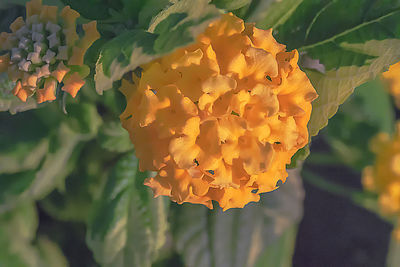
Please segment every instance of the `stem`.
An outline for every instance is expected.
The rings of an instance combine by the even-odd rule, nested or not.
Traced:
[[[331,182],[324,179],[320,176],[304,169],[303,168],[302,175],[303,179],[310,184],[322,190],[337,196],[348,198],[348,199],[352,200],[355,198],[359,198],[361,194],[363,196],[363,192],[353,189],[334,183]]]
[[[333,155],[324,153],[314,152],[310,154],[310,155],[306,160],[307,162],[312,164],[315,165],[325,165],[329,166],[340,165],[344,163],[337,157]]]
[[[376,193],[365,191],[361,191],[356,189],[352,189],[326,180],[320,176],[304,169],[303,168],[302,175],[303,179],[310,184],[322,190],[334,195],[345,198],[351,201],[355,205],[363,208],[373,213],[377,214],[384,220],[392,223],[392,219],[381,215],[380,208],[377,201],[377,197]]]

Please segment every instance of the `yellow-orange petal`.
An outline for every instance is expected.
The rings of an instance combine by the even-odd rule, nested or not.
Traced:
[[[28,95],[27,91],[25,89],[21,89],[18,93],[17,96],[21,101],[26,102]]]
[[[0,50],[11,50],[12,46],[9,40],[9,36],[12,34],[5,32],[1,32],[0,35]]]
[[[76,20],[80,15],[78,12],[70,8],[70,6],[65,6],[62,10],[60,14],[60,15],[64,22],[65,26],[65,28],[67,28],[75,30],[76,24]]]
[[[51,76],[55,78],[57,81],[61,83],[64,77],[70,70],[69,68],[65,66],[63,62],[61,61],[58,65],[56,69],[51,73]]]
[[[100,35],[98,31],[97,30],[97,23],[96,21],[92,21],[90,22],[82,25],[83,29],[85,32],[85,33],[84,37],[80,40],[79,45],[85,52],[96,40],[100,38]]]
[[[31,93],[31,91],[27,88],[22,86],[21,84],[22,83],[18,81],[16,85],[13,90],[13,94],[17,96],[21,101],[26,102],[27,98]],[[29,90],[29,94],[28,92]]]
[[[42,22],[46,22],[49,21],[53,23],[57,23],[58,6],[51,6],[45,5],[43,6],[42,6],[39,18]]]
[[[37,84],[38,77],[37,74],[33,74],[25,73],[23,75],[22,82],[22,86],[25,87],[25,86],[35,88]]]
[[[12,93],[15,95],[17,95],[21,89],[22,87],[21,83],[22,82],[18,81],[13,89]]]
[[[57,84],[58,83],[54,80],[50,78],[48,79],[46,79],[43,89],[38,89],[36,93],[37,93],[37,102],[40,103],[47,101],[52,101],[56,99],[55,92]]]
[[[78,47],[74,46],[76,47],[73,47],[72,54],[68,62],[68,65],[75,65],[82,66],[84,62],[84,57],[86,50],[82,48]]]
[[[25,23],[22,17],[18,17],[10,26],[11,31],[14,32],[15,32],[25,25]]]
[[[6,55],[1,55],[0,58],[0,72],[4,72],[8,69],[10,61],[10,57],[9,54],[4,54]]]
[[[272,34],[272,29],[264,30],[259,29],[255,27],[254,28],[254,24],[249,24],[246,28],[246,32],[247,32],[254,45],[258,48],[261,48],[265,50],[270,52],[274,57],[280,52],[285,50],[286,46],[277,42],[274,38]]]
[[[85,82],[76,71],[72,74],[67,76],[64,80],[64,85],[62,88],[62,90],[67,92],[73,97],[75,97],[80,89],[85,83]]]
[[[70,27],[63,30],[64,35],[65,35],[66,40],[66,44],[69,48],[70,47],[74,46],[76,42],[79,38],[78,34],[77,34],[75,29],[74,27]]]
[[[26,17],[28,18],[32,16],[33,15],[39,15],[42,8],[42,0],[32,0],[26,3]]]
[[[177,165],[181,168],[184,169],[192,167],[196,165],[195,160],[200,153],[200,149],[195,143],[197,137],[200,132],[199,123],[200,121],[198,117],[194,117],[187,120],[187,123],[183,129],[183,136],[173,139],[170,143],[169,147],[169,151]]]

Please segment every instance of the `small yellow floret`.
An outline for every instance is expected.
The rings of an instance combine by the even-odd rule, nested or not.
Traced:
[[[397,127],[396,132],[392,138],[387,134],[383,133],[379,134],[371,140],[370,145],[371,150],[376,154],[375,165],[366,167],[363,172],[363,184],[366,189],[378,193],[378,203],[383,214],[387,216],[394,216],[398,217],[400,223],[400,122],[397,122]],[[400,228],[394,231],[400,233]]]
[[[389,88],[389,93],[393,95],[397,107],[400,108],[400,62],[399,62],[395,64],[391,66],[390,66],[388,71],[383,73],[382,75],[384,79],[388,82]]]

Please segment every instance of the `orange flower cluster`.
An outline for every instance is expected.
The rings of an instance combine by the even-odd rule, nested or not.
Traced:
[[[97,30],[95,21],[82,25],[86,35],[80,39],[76,31],[76,19],[81,15],[67,6],[59,13],[56,6],[50,6],[42,5],[42,0],[33,0],[26,3],[26,20],[19,16],[10,26],[11,33],[4,32],[0,33],[0,51],[6,52],[0,58],[0,72],[7,72],[10,79],[16,84],[12,93],[25,102],[27,98],[36,93],[38,103],[55,100],[55,91],[59,83],[64,82],[63,90],[75,97],[79,90],[85,83],[83,79],[89,72],[89,68],[83,64],[85,52],[100,36]]]
[[[397,122],[396,132],[392,139],[387,133],[379,133],[370,143],[371,150],[376,154],[375,165],[366,167],[363,172],[363,185],[368,190],[378,193],[378,202],[383,215],[390,216],[396,216],[400,224],[400,122]],[[394,232],[395,236],[400,240],[400,226]]]
[[[382,75],[385,80],[389,83],[389,93],[393,95],[397,107],[400,108],[400,62],[390,66],[388,71],[383,73]]]
[[[224,209],[243,207],[250,202],[259,200],[259,193],[272,191],[278,187],[279,181],[284,182],[287,176],[286,168],[295,152],[308,143],[308,135],[307,126],[312,108],[311,102],[318,96],[305,74],[297,67],[298,51],[285,52],[285,46],[276,42],[272,35],[272,30],[260,30],[231,14],[225,14],[221,19],[210,24],[206,31],[198,37],[196,43],[180,49],[168,55],[144,65],[140,77],[133,75],[133,83],[123,79],[121,90],[127,98],[127,108],[121,116],[122,124],[129,132],[140,162],[140,170],[156,171],[155,177],[146,180],[145,184],[153,189],[155,196],[166,195],[178,203],[188,202],[201,203],[212,209],[212,200],[218,201],[220,206]]]

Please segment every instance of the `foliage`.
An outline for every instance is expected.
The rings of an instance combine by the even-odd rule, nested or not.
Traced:
[[[211,211],[204,207],[186,204],[176,209],[176,219],[174,235],[178,251],[182,253],[185,263],[191,266],[239,266],[255,266],[260,254],[267,253],[273,249],[273,244],[284,241],[278,239],[297,224],[302,214],[301,200],[303,199],[303,191],[298,170],[292,170],[286,183],[280,188],[275,191],[265,194],[259,204],[253,203],[242,209],[234,209],[224,212],[219,209]],[[289,253],[275,259],[279,263],[291,259],[290,251],[293,247],[290,242],[281,246]],[[272,262],[264,261],[262,266],[276,266]]]
[[[85,85],[74,99],[57,90],[57,101],[38,104],[32,98],[23,103],[12,94],[15,84],[4,75],[0,74],[0,175],[0,266],[20,267],[67,266],[81,257],[69,253],[66,244],[76,244],[85,239],[88,250],[83,251],[89,259],[85,266],[217,266],[290,266],[303,206],[303,191],[299,172],[305,159],[321,169],[324,164],[351,167],[357,174],[374,160],[367,147],[369,140],[379,132],[393,132],[396,116],[392,102],[379,76],[390,65],[400,60],[400,2],[395,0],[374,1],[370,0],[348,1],[342,0],[233,0],[87,0],[43,0],[44,4],[62,7],[69,5],[81,14],[80,25],[96,19],[101,38],[85,54],[85,64],[91,67]],[[125,107],[125,99],[117,89],[122,78],[130,79],[132,72],[140,76],[140,66],[193,42],[198,34],[223,13],[229,11],[263,29],[273,28],[274,37],[289,50],[299,49],[299,63],[320,96],[313,103],[312,115],[308,125],[311,142],[292,157],[290,177],[278,190],[263,195],[261,203],[223,212],[219,209],[211,211],[196,205],[176,205],[163,198],[152,198],[152,194],[143,184],[143,180],[154,174],[140,172],[129,135],[120,125],[119,116]],[[376,196],[361,192],[357,189],[346,189],[317,176],[315,171],[306,167],[302,175],[305,180],[332,193],[351,198],[358,204],[372,210],[376,206]],[[25,0],[1,0],[0,5],[0,32],[7,31],[10,24],[17,16],[23,16]],[[396,253],[400,244],[393,241],[388,263],[397,267],[399,260]],[[326,143],[326,150],[313,151],[314,141]],[[57,225],[54,231],[46,226],[49,221]],[[66,233],[65,225],[77,230]]]

